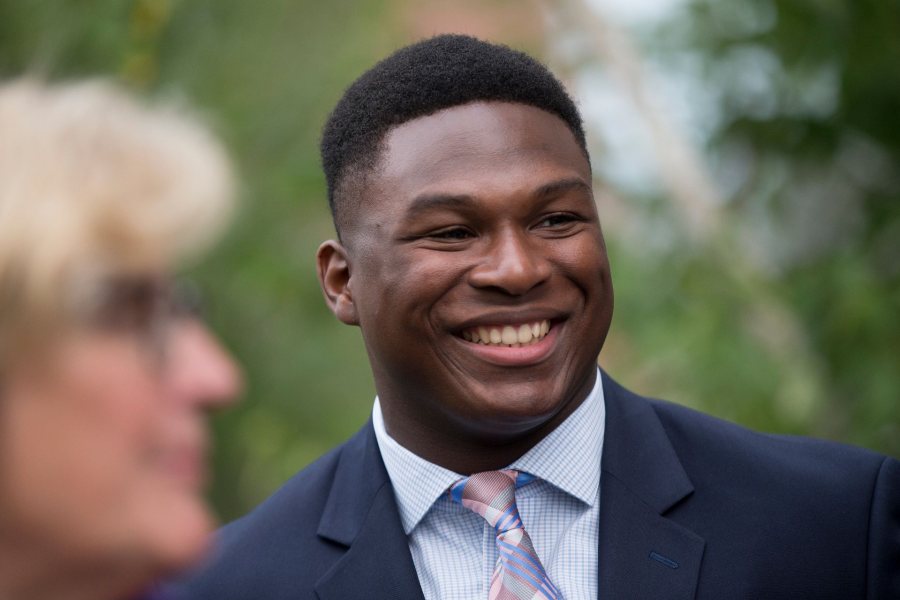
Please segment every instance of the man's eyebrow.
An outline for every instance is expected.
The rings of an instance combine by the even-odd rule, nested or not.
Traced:
[[[414,217],[419,214],[433,210],[440,209],[459,209],[473,206],[475,202],[474,198],[468,195],[462,194],[446,194],[437,193],[433,194],[423,194],[414,198],[406,211],[406,217]]]
[[[449,210],[469,208],[476,204],[475,198],[467,194],[426,193],[415,197],[406,211],[405,217],[413,218],[420,214],[433,210],[444,209]],[[580,177],[570,177],[546,183],[535,189],[532,193],[533,197],[542,198],[553,197],[572,190],[581,190],[592,196],[592,187]]]
[[[535,190],[534,195],[539,198],[554,196],[573,190],[581,190],[592,196],[593,193],[591,185],[578,177],[571,177],[547,183],[539,187]]]

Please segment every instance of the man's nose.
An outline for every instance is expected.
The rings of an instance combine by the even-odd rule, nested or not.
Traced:
[[[527,231],[507,230],[501,232],[491,241],[481,262],[470,272],[469,281],[472,286],[487,289],[492,288],[502,291],[507,294],[517,296],[525,294],[548,279],[551,274],[551,267],[541,250],[539,240],[531,240]]]
[[[171,334],[170,351],[167,357],[167,381],[170,389],[182,402],[208,409],[220,408],[231,404],[242,389],[242,376],[239,369],[231,357],[202,322],[192,319],[186,319],[173,324],[174,329]]]

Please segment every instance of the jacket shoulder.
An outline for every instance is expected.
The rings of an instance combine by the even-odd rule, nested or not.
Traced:
[[[871,485],[877,477],[882,465],[888,458],[870,450],[846,444],[807,437],[763,433],[672,403],[660,400],[648,400],[663,426],[682,462],[693,476],[706,472],[713,476],[734,478],[738,473],[743,480],[763,479],[767,485],[783,480],[788,481],[793,489],[805,484],[816,488],[824,486],[832,489]]]
[[[663,515],[705,540],[703,563],[705,592],[697,597],[719,597],[737,581],[753,593],[745,597],[900,598],[900,463],[894,459],[862,448],[813,438],[762,433],[672,403],[641,397],[610,381],[610,398],[619,421],[633,419],[648,427],[653,424],[664,432],[667,451],[673,453],[691,484],[691,491]],[[643,429],[631,427],[628,436],[618,435],[619,442],[631,449],[641,444]],[[783,595],[791,588],[799,593]],[[615,419],[607,427],[616,427]]]
[[[726,571],[744,563],[755,565],[751,571],[774,573],[777,581],[786,582],[803,573],[806,586],[820,585],[823,589],[808,597],[828,597],[825,588],[842,589],[845,597],[894,597],[881,592],[900,588],[900,498],[900,466],[894,459],[850,445],[802,437],[760,433],[666,402],[651,402],[695,488],[690,500],[673,510],[672,517],[707,539],[706,566],[712,571]],[[752,582],[753,572],[747,572],[740,577]]]

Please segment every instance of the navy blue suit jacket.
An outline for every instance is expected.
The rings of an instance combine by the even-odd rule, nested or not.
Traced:
[[[800,599],[900,599],[900,462],[862,449],[809,439],[759,434],[676,405],[639,397],[603,375],[607,420],[602,459],[599,552],[599,597],[605,599],[795,600]],[[391,486],[370,423],[347,442],[302,471],[252,513],[222,529],[219,549],[212,561],[178,587],[186,598],[199,600],[418,599],[422,596]]]

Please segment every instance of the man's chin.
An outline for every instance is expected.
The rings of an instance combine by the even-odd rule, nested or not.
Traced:
[[[596,364],[589,365],[584,376],[572,381],[565,380],[559,375],[567,371],[548,364],[526,370],[500,369],[498,373],[482,377],[476,374],[469,378],[469,384],[461,387],[458,392],[462,398],[466,398],[469,409],[465,420],[476,430],[480,430],[486,435],[500,436],[507,439],[526,434],[540,428],[561,414],[569,414],[590,392],[596,372]]]
[[[528,382],[519,384],[494,385],[492,390],[468,396],[476,402],[470,404],[467,414],[462,418],[465,427],[478,436],[492,439],[501,443],[523,436],[540,428],[553,419],[566,407],[567,399],[558,391],[536,386]]]

